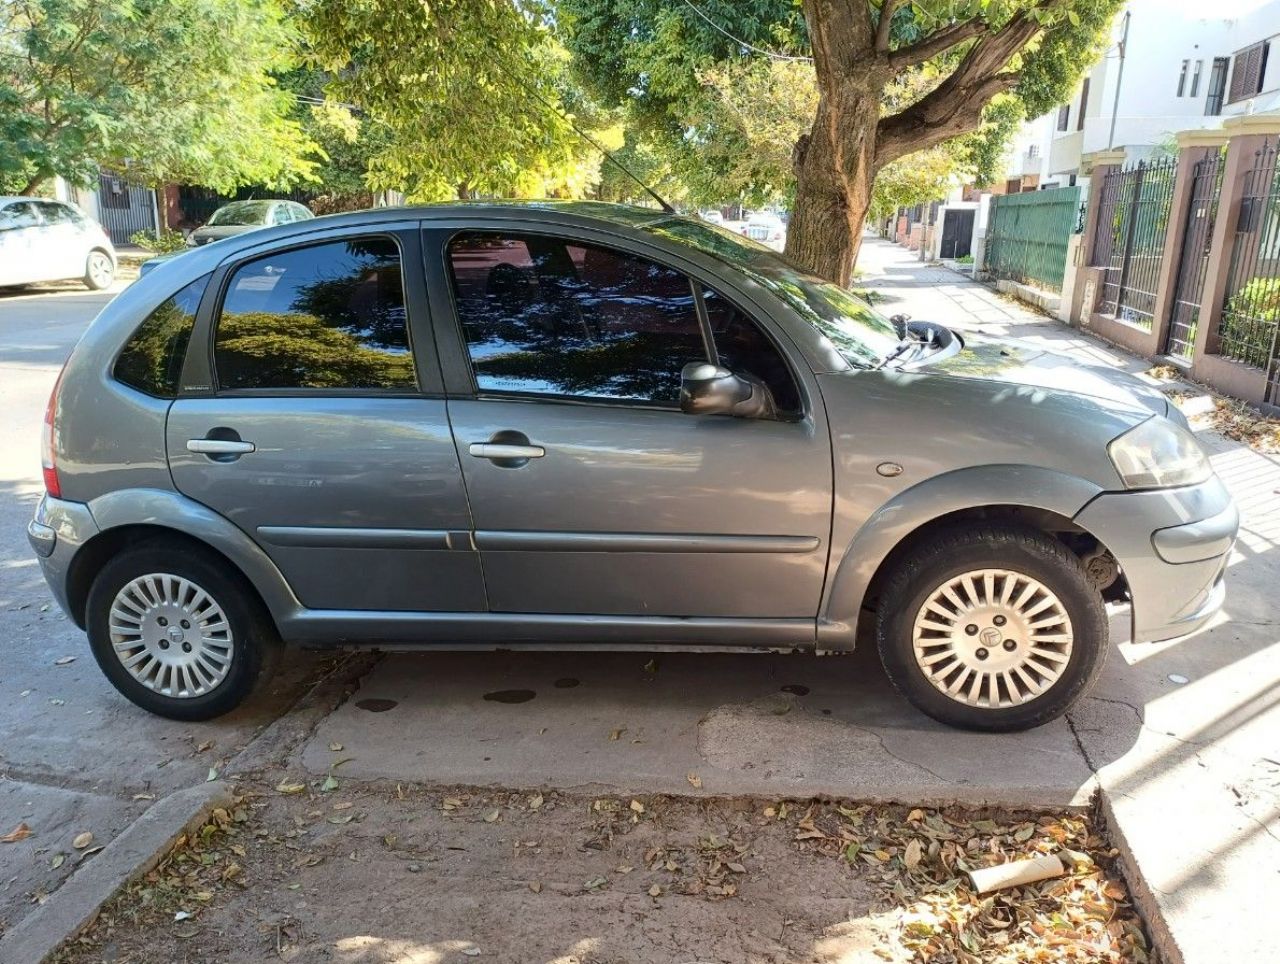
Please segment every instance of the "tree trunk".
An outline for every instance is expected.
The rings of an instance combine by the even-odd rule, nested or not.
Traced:
[[[37,173],[31,177],[27,183],[19,193],[23,196],[35,196],[37,191],[50,176],[46,173]]]
[[[861,240],[863,223],[870,205],[874,174],[875,140],[879,114],[877,99],[865,93],[869,88],[878,92],[879,88],[860,77],[841,81],[840,89],[833,97],[821,96],[812,130],[796,148],[796,195],[788,230],[785,253],[793,260],[822,277],[842,286],[848,286]]]

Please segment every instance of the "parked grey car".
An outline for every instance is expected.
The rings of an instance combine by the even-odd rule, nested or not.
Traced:
[[[295,201],[266,199],[234,201],[217,209],[207,223],[193,231],[187,240],[190,247],[197,247],[219,240],[267,227],[287,224],[297,221],[311,220],[316,216],[305,206]]]
[[[105,307],[73,352],[49,401],[44,448],[46,490],[28,532],[51,588],[115,686],[138,705],[171,718],[204,719],[231,710],[263,679],[283,642],[308,646],[645,648],[657,646],[849,653],[858,637],[874,638],[891,682],[924,713],[958,726],[992,731],[1032,727],[1062,714],[1096,679],[1108,647],[1105,601],[1131,600],[1132,634],[1139,642],[1181,636],[1203,625],[1223,601],[1223,578],[1238,513],[1177,409],[1137,379],[1079,365],[1034,347],[958,333],[936,322],[886,321],[848,292],[801,272],[769,250],[696,219],[588,202],[550,202],[379,209],[266,229],[163,263]]]

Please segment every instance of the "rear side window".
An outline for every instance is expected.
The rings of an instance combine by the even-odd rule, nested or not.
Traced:
[[[154,310],[137,328],[117,358],[113,373],[116,380],[155,397],[176,398],[181,371],[199,303],[209,278],[207,274],[183,288]]]
[[[214,361],[219,388],[235,390],[323,389],[407,391],[417,387],[408,333],[400,253],[395,241],[386,237],[370,237],[323,243],[264,256],[239,266],[232,275],[217,320]]]
[[[678,404],[682,365],[708,358],[689,279],[675,270],[628,253],[545,236],[466,233],[453,238],[448,250],[458,312],[480,392],[533,394]]]
[[[34,207],[30,202],[18,202],[0,209],[0,231],[11,230],[36,226],[40,223]]]

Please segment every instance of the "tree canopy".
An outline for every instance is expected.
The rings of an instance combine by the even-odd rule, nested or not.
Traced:
[[[242,183],[292,184],[312,176],[314,145],[291,115],[294,100],[277,86],[273,76],[293,65],[298,35],[279,0],[13,0],[0,5],[0,179],[8,189],[32,193],[56,174],[81,185],[91,182],[100,166],[144,182],[181,181],[229,190]]]

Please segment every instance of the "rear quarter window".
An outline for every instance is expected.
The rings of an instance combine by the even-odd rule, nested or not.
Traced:
[[[136,329],[117,358],[113,372],[116,380],[149,395],[162,398],[176,398],[181,371],[199,303],[209,279],[208,274],[184,287],[155,309]]]

